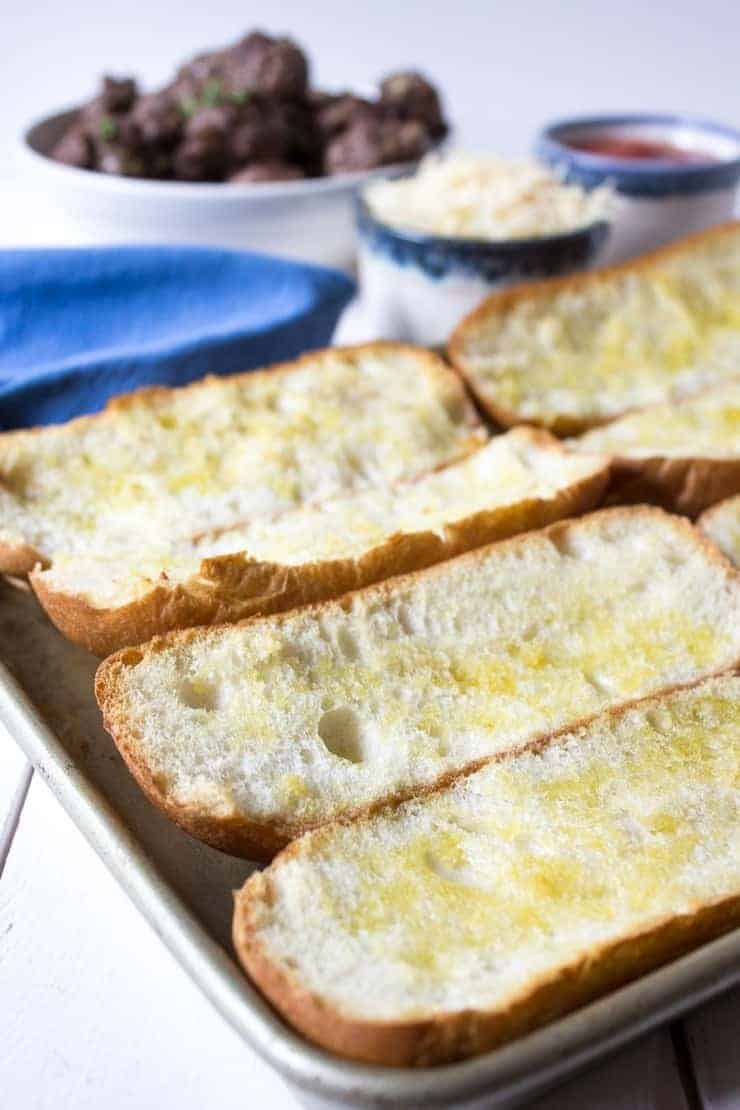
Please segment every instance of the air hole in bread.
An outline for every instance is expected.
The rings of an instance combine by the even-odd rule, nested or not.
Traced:
[[[667,550],[664,555],[665,562],[670,569],[678,570],[685,566],[687,559],[684,553]]]
[[[478,835],[487,835],[489,831],[486,827],[484,823],[478,821],[473,818],[456,814],[452,819],[452,824],[464,832],[469,834]]]
[[[211,711],[216,708],[218,697],[217,689],[211,682],[196,678],[182,680],[180,686],[179,695],[182,702],[188,707],[194,709],[203,709]]]
[[[433,749],[439,757],[447,757],[450,753],[450,745],[447,731],[449,724],[440,713],[428,714],[429,719],[425,720],[421,729],[425,738],[436,742],[436,748],[430,748],[430,755]],[[402,687],[395,690],[392,697],[401,704],[405,695]]]
[[[338,631],[337,638],[337,645],[342,654],[350,661],[356,661],[359,657],[360,653],[359,646],[356,639],[347,627],[341,626]]]
[[[338,707],[324,713],[318,722],[318,734],[329,752],[339,758],[355,763],[360,763],[364,759],[362,729],[361,723],[355,711],[348,707]]]
[[[602,675],[596,672],[584,673],[584,678],[601,697],[605,696],[610,697],[614,695],[614,689],[612,681],[608,676]]]
[[[400,627],[405,634],[409,635],[413,635],[415,631],[410,609],[408,605],[402,602],[398,606],[396,612],[396,618]]]
[[[476,889],[479,886],[467,876],[463,870],[452,867],[438,858],[433,852],[428,852],[425,856],[424,862],[429,869],[440,878],[449,883],[454,883],[464,887]]]
[[[519,448],[515,448],[513,452],[515,456],[525,470],[531,469],[532,461],[532,450],[523,446]]]
[[[652,729],[661,734],[670,735],[671,731],[671,718],[669,713],[662,709],[655,709],[646,713],[646,720]]]
[[[307,665],[311,660],[311,655],[310,651],[300,645],[286,641],[281,644],[280,653],[280,658],[290,665],[300,667]]]
[[[315,628],[321,640],[325,644],[328,646],[332,646],[332,640],[331,629],[324,618],[320,616],[315,625]]]
[[[448,414],[453,422],[457,424],[463,421],[466,416],[467,403],[467,398],[456,393],[451,395],[444,401],[444,405]]]

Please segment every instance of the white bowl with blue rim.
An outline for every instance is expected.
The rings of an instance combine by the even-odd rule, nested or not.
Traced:
[[[601,219],[571,231],[541,237],[494,240],[442,236],[386,224],[375,215],[361,194],[356,199],[359,276],[364,313],[377,335],[432,346],[444,344],[459,321],[493,291],[521,282],[563,275],[587,268],[598,259],[609,236],[609,222]]]
[[[613,232],[603,262],[617,262],[688,234],[731,219],[736,209],[740,167],[740,130],[718,123],[681,115],[636,113],[573,118],[556,121],[541,131],[534,150],[539,159],[557,169],[567,181],[590,189],[605,184],[614,189]],[[662,157],[626,157],[582,148],[581,144],[608,147],[610,142],[618,144],[635,141],[645,149],[663,147]]]

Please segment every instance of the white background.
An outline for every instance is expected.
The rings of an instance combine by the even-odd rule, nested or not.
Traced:
[[[33,241],[33,211],[15,175],[14,137],[28,120],[90,95],[101,71],[134,72],[146,83],[166,81],[176,63],[199,50],[224,43],[253,27],[293,33],[311,52],[316,80],[331,86],[364,86],[393,68],[422,67],[444,89],[448,112],[463,145],[524,153],[544,120],[572,113],[633,109],[683,111],[740,124],[740,2],[730,0],[602,3],[488,2],[379,0],[366,6],[320,0],[263,5],[225,0],[103,4],[82,0],[43,4],[36,0],[1,0],[0,17],[0,243]],[[30,773],[8,739],[0,736],[0,833],[0,1024],[0,1104],[10,1110],[84,1108],[217,1107],[288,1108],[297,1104],[277,1080],[237,1039],[186,980],[35,777],[25,798]],[[675,1047],[666,1032],[653,1036],[548,1101],[548,1108],[679,1110],[686,1105],[677,1076]],[[709,1006],[683,1027],[703,1104],[725,1110],[740,1106],[740,1003],[732,998]]]

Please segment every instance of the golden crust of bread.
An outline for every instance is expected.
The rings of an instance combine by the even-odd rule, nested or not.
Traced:
[[[720,455],[661,455],[657,450],[655,455],[638,457],[609,452],[608,447],[593,446],[593,451],[605,451],[610,459],[611,475],[605,503],[648,503],[694,518],[718,502],[740,493],[740,458],[724,457]],[[672,407],[679,411],[685,406],[690,406],[724,388],[715,386],[699,391],[677,402]],[[637,415],[651,412],[652,407],[664,411],[664,406],[651,406],[634,411]],[[581,444],[585,449],[590,440],[587,435],[583,441],[572,440],[574,446]],[[666,420],[670,416],[666,406]]]
[[[459,381],[459,377],[439,356],[421,347],[389,341],[376,341],[352,346],[320,349],[308,352],[295,360],[237,374],[225,376],[209,375],[186,386],[174,387],[154,386],[144,387],[110,399],[99,413],[74,418],[60,426],[69,431],[86,427],[91,423],[114,422],[118,413],[136,407],[154,407],[166,401],[174,394],[180,396],[207,389],[217,383],[228,382],[253,381],[261,376],[289,374],[311,365],[325,355],[346,355],[362,357],[372,353],[385,354],[399,353],[413,356],[429,376],[454,381],[459,385],[462,422],[472,430],[469,444],[461,443],[461,453],[474,450],[480,443],[481,426],[475,407]],[[22,540],[16,544],[0,541],[0,573],[15,574],[29,574],[39,566],[49,566],[50,558]],[[47,426],[36,426],[0,434],[0,484],[2,480],[3,456],[18,439],[48,433]]]
[[[193,627],[156,637],[141,646],[125,648],[104,660],[98,668],[95,683],[95,695],[102,713],[104,726],[111,736],[133,775],[148,798],[187,833],[227,853],[258,861],[268,861],[282,848],[316,826],[273,822],[256,823],[248,819],[234,807],[230,815],[216,816],[197,804],[185,805],[177,803],[167,794],[166,784],[159,781],[140,751],[140,736],[130,723],[121,686],[124,670],[174,645],[197,642],[219,634],[219,628]],[[491,760],[484,758],[443,774],[428,786],[415,788],[347,813],[344,819],[351,820],[368,815],[389,804],[394,804],[433,792],[472,772]],[[739,574],[731,563],[707,537],[683,518],[671,518],[701,551],[730,578]],[[359,592],[377,598],[380,605],[403,583],[434,575],[440,568],[437,564],[368,586]],[[664,515],[662,510],[645,505],[601,510],[586,518],[597,522],[604,514],[634,517]],[[545,528],[544,534],[559,543],[574,522],[567,518]],[[490,549],[489,545],[471,550],[457,557],[472,569],[484,558]],[[291,614],[287,611],[270,616],[261,615],[238,623],[249,624],[263,621],[278,625]],[[539,746],[553,735],[534,737],[528,744],[519,746],[516,751]],[[304,606],[307,611],[320,614],[328,602],[320,601]],[[527,539],[525,534],[506,541],[513,546],[520,545]],[[562,731],[580,727],[586,720],[570,721]],[[349,605],[353,595],[349,592],[337,600],[340,605]],[[492,758],[505,758],[510,753],[504,752]]]
[[[608,463],[550,497],[529,499],[480,511],[459,520],[451,520],[442,534],[438,531],[398,533],[358,556],[292,565],[256,561],[246,551],[204,559],[197,574],[184,582],[169,586],[157,583],[147,594],[126,605],[106,609],[93,606],[84,597],[55,590],[44,574],[32,572],[29,579],[41,603],[56,626],[68,638],[102,657],[127,645],[136,644],[177,629],[209,624],[230,623],[254,616],[270,614],[338,596],[390,577],[427,567],[468,550],[584,512],[598,505],[606,487],[609,471]],[[564,455],[564,449],[547,433],[527,428],[527,435],[532,443]]]
[[[714,504],[740,492],[740,458],[732,459],[697,457],[675,458],[660,456],[639,459],[613,456],[608,498],[610,502],[629,503],[647,502],[694,518]]]
[[[542,975],[494,1010],[458,1010],[415,1020],[385,1021],[363,1020],[329,1006],[324,999],[308,990],[298,977],[272,959],[261,941],[256,914],[260,903],[269,905],[273,900],[272,875],[283,862],[310,850],[332,834],[330,824],[288,845],[265,871],[254,873],[235,895],[232,937],[237,956],[248,975],[285,1020],[313,1042],[341,1056],[366,1063],[400,1067],[425,1067],[450,1063],[482,1054],[525,1034],[628,983],[740,925],[740,895],[696,906],[692,913],[663,917],[646,929],[590,950],[586,956],[550,974]],[[677,686],[606,711],[597,718],[617,719],[638,704],[656,701],[671,691],[700,685],[706,678],[682,687]],[[535,746],[540,748],[589,722],[579,721],[538,740]]]
[[[488,316],[503,314],[519,303],[555,295],[562,291],[587,291],[609,283],[613,278],[625,273],[637,273],[649,269],[655,264],[740,229],[740,221],[730,221],[692,234],[647,253],[612,266],[565,276],[528,282],[490,294],[458,324],[447,344],[448,357],[463,379],[476,400],[480,410],[502,427],[513,427],[522,422],[522,416],[498,402],[490,390],[482,388],[466,373],[464,355],[465,340],[469,332],[474,332]],[[553,419],[547,421],[547,427],[554,434],[560,436],[574,436],[611,422],[615,417],[593,415],[589,418],[555,414]],[[529,417],[527,423],[538,423],[534,418]],[[632,410],[624,410],[620,415]]]
[[[42,556],[35,547],[25,542],[15,544],[5,543],[0,540],[0,573],[13,576],[26,576],[36,567],[46,568],[50,562]]]

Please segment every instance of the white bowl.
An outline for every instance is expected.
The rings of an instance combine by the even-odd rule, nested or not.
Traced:
[[[408,171],[415,163],[383,167],[377,170],[290,182],[245,184],[156,181],[124,177],[75,168],[53,161],[48,155],[75,115],[74,108],[39,120],[21,135],[20,152],[26,165],[28,185],[39,192],[39,201],[51,219],[64,220],[66,242],[78,244],[127,242],[190,243],[246,249],[348,269],[354,263],[354,197],[360,186],[376,176],[391,176]]]
[[[541,160],[557,168],[567,180],[589,189],[608,183],[615,192],[612,208],[613,234],[604,259],[605,264],[620,262],[689,234],[732,219],[735,210],[740,176],[740,130],[717,122],[670,114],[636,113],[565,119],[552,123],[541,131],[534,150]],[[660,159],[628,159],[581,150],[569,145],[569,141],[591,137],[632,138],[663,142],[707,155],[707,160],[676,162]]]

